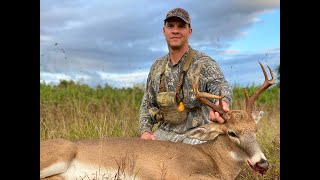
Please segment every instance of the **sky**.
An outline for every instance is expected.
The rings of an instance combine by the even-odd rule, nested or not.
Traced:
[[[193,31],[189,41],[191,47],[208,55],[218,63],[227,81],[232,85],[238,85],[242,86],[263,84],[264,77],[258,62],[270,66],[276,76],[276,68],[280,63],[280,0],[274,0],[183,0],[172,1],[168,0],[157,1],[143,0],[107,0],[58,0],[40,0],[40,82],[56,85],[62,80],[71,80],[83,84],[87,84],[92,87],[109,85],[115,87],[131,87],[145,84],[152,62],[168,53],[167,45],[162,32],[163,24],[166,14],[170,10],[177,7],[184,8],[189,12]]]

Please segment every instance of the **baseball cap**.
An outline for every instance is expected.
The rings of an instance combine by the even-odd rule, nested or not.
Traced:
[[[191,22],[189,14],[185,9],[180,8],[176,8],[171,10],[167,13],[165,20],[164,18],[164,22],[165,21],[172,17],[176,17],[180,18],[188,24],[190,24],[190,20]]]

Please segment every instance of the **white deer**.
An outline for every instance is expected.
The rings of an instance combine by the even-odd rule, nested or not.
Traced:
[[[255,171],[261,174],[265,174],[268,169],[269,164],[266,158],[262,152],[256,139],[257,125],[264,112],[252,112],[253,105],[260,93],[275,83],[272,71],[268,65],[272,79],[268,80],[264,67],[260,63],[265,79],[263,85],[249,98],[245,89],[246,105],[246,110],[232,110],[227,113],[223,112],[222,107],[217,106],[206,99],[211,96],[206,93],[198,92],[197,88],[198,84],[198,76],[193,87],[197,98],[201,102],[213,108],[217,111],[226,119],[226,123],[221,124],[217,123],[206,124],[191,130],[186,133],[186,137],[199,139],[207,142],[196,145],[192,145],[181,143],[175,143],[167,141],[159,141],[145,140],[138,138],[112,138],[92,139],[73,141],[58,139],[45,140],[40,143],[40,179],[124,179],[140,179],[144,180],[163,179],[171,180],[186,179],[204,180],[207,179],[223,179],[227,180],[236,178],[240,172],[243,164],[246,163]],[[219,102],[223,98],[220,88]]]

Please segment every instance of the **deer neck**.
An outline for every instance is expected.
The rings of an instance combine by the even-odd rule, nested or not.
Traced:
[[[245,161],[246,157],[245,153],[236,145],[225,135],[219,135],[215,140],[205,143],[197,145],[201,150],[212,158],[213,163],[217,165],[219,173],[226,179],[235,179],[238,175],[240,173],[241,169],[242,166]]]

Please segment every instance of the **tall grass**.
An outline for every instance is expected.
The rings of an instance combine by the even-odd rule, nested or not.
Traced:
[[[63,81],[57,86],[52,86],[44,84],[40,84],[40,140],[58,138],[65,138],[70,140],[88,138],[113,137],[129,137],[138,136],[139,132],[137,127],[139,126],[138,120],[140,103],[143,95],[143,92],[138,88],[125,88],[119,89],[108,86],[104,87],[91,88],[86,85],[81,85],[70,82]]]
[[[59,85],[53,86],[44,83],[40,83],[40,141],[45,139],[62,138],[71,140],[80,139],[89,139],[105,137],[139,137],[139,110],[143,92],[140,87],[128,88],[114,88],[110,86],[91,88],[86,85],[77,84],[72,81],[61,81]],[[270,168],[266,175],[262,176],[255,174],[248,166],[244,166],[237,180],[244,179],[250,180],[255,179],[280,179],[280,86],[273,86],[261,94],[253,107],[257,110],[261,110],[265,111],[265,115],[260,121],[257,136],[259,142],[262,150],[270,163]],[[234,95],[234,102],[231,109],[245,109],[244,91],[242,87],[235,85],[233,89]],[[259,87],[252,85],[247,88],[249,96]]]

